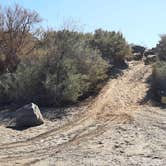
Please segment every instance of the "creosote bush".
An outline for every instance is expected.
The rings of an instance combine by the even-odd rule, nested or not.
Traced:
[[[162,96],[166,96],[166,62],[162,61],[161,61],[157,63],[153,66],[152,79],[152,89],[154,94],[156,98],[156,99],[160,100]]]
[[[160,40],[155,49],[156,52],[158,56],[161,61],[166,61],[166,35],[162,35]]]
[[[123,33],[112,31],[105,31],[101,29],[97,29],[94,34],[89,41],[90,45],[94,48],[96,48],[100,50],[102,54],[102,57],[106,60],[113,65],[123,65],[125,59],[130,57],[131,55],[131,48],[130,48],[122,34]]]
[[[120,32],[114,32],[104,31],[100,29],[95,31],[95,33],[85,33],[64,29],[57,31],[53,30],[45,31],[41,33],[34,28],[41,20],[37,12],[28,10],[17,5],[12,8],[11,7],[1,10],[0,15],[0,105],[7,105],[13,103],[17,103],[22,105],[31,102],[45,106],[62,106],[71,103],[75,103],[91,94],[99,91],[105,80],[109,77],[110,69],[112,66],[116,67],[123,64],[125,59],[131,54],[130,48],[123,36]]]
[[[12,73],[6,73],[1,76],[0,88],[1,94],[0,93],[1,104],[5,103],[6,101],[9,102],[23,103],[34,102],[41,105],[54,105],[58,106],[62,105],[66,103],[72,103],[77,101],[79,97],[90,91],[95,91],[101,86],[101,82],[107,78],[107,71],[108,65],[105,60],[103,60],[99,52],[99,51],[90,48],[85,45],[84,41],[77,39],[77,35],[73,32],[65,31],[60,31],[56,32],[49,32],[44,35],[43,41],[41,41],[41,46],[48,50],[45,55],[36,58],[30,59],[24,58],[18,66],[16,72]]]

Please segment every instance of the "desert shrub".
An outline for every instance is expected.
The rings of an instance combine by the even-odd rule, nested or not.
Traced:
[[[42,48],[46,50],[45,55],[37,57],[33,56],[24,58],[18,66],[16,72],[12,73],[6,73],[1,75],[0,82],[0,100],[1,104],[14,102],[17,103],[22,103],[34,102],[41,105],[55,105],[59,106],[64,104],[69,103],[77,102],[80,97],[87,93],[91,91],[97,91],[101,85],[102,81],[107,78],[107,71],[108,65],[105,60],[102,59],[100,54],[97,50],[87,47],[84,41],[80,38],[78,33],[74,32],[64,31],[60,31],[56,32],[47,32],[44,36],[41,42],[40,49]]]
[[[166,61],[166,35],[162,35],[160,40],[155,49],[156,52],[160,60],[165,61]]]
[[[152,88],[154,95],[155,95],[156,99],[160,100],[161,98],[161,96],[166,96],[166,62],[161,62],[161,61],[157,63],[153,66],[152,79]]]
[[[17,103],[25,103],[32,102],[32,101],[36,102],[38,97],[40,97],[40,95],[42,88],[42,77],[44,77],[44,75],[40,67],[39,68],[39,64],[35,64],[35,65],[31,63],[25,64],[26,63],[22,63],[20,64],[19,64],[18,68],[15,73],[6,73],[0,76],[0,103],[2,104],[14,102]]]
[[[81,96],[88,92],[88,91],[94,90],[99,86],[99,82],[106,79],[107,75],[106,73],[108,66],[106,62],[101,58],[101,56],[97,50],[92,49],[87,46],[79,33],[65,30],[55,32],[48,32],[45,36],[43,40],[45,44],[46,49],[48,49],[48,57],[54,59],[49,62],[50,67],[49,68],[49,72],[53,73],[54,76],[52,77],[47,76],[46,85],[48,91],[54,92],[54,100],[60,103],[64,103],[64,101],[68,101],[75,102]]]
[[[96,30],[94,34],[90,33],[83,33],[75,31],[64,30],[54,31],[54,30],[39,32],[36,25],[42,21],[40,17],[36,11],[31,11],[17,5],[12,7],[2,8],[0,12],[0,103],[1,105],[13,103],[18,103],[25,104],[30,102],[34,102],[41,105],[56,105],[60,106],[69,103],[76,102],[84,97],[96,92],[100,89],[104,82],[108,77],[108,69],[110,69],[111,64],[123,64],[126,56],[130,55],[130,49],[122,34],[119,32],[111,32],[100,30]]]
[[[110,63],[116,65],[120,64],[120,65],[124,63],[124,61],[127,57],[131,56],[131,50],[125,39],[122,34],[123,33],[112,31],[113,32],[106,31],[99,29],[97,30],[96,30],[93,36],[93,38],[89,40],[89,44],[94,48],[96,48],[100,50],[102,54],[102,57],[108,61]]]
[[[10,91],[12,87],[12,76],[9,72],[8,74],[0,75],[0,105],[5,105],[9,103],[10,103],[11,99],[10,95],[11,91]]]

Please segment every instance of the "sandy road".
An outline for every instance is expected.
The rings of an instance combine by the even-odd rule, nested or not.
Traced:
[[[137,63],[130,63],[130,67],[125,71],[123,76],[110,80],[97,97],[93,101],[88,104],[85,111],[79,112],[75,115],[67,122],[63,123],[59,121],[57,122],[46,122],[46,125],[40,126],[36,128],[32,128],[25,131],[14,131],[11,129],[7,129],[3,126],[1,126],[1,134],[5,134],[8,139],[0,141],[0,165],[58,165],[125,165],[147,165],[162,166],[166,165],[166,110],[146,104],[140,104],[140,101],[145,97],[148,86],[146,82],[151,73],[151,67],[145,65],[141,63]],[[16,141],[11,141],[11,134],[13,134],[16,139]],[[22,140],[18,138],[23,137]]]

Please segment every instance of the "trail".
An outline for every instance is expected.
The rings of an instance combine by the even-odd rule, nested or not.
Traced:
[[[161,108],[152,106],[146,103],[142,104],[141,102],[144,98],[148,89],[147,79],[151,74],[151,66],[146,66],[140,62],[131,62],[128,69],[124,71],[124,74],[116,79],[111,79],[95,99],[88,103],[86,107],[81,107],[78,109],[86,109],[73,115],[73,117],[67,121],[63,121],[51,122],[47,121],[45,125],[23,131],[14,131],[11,129],[7,129],[3,126],[0,126],[1,131],[0,134],[5,133],[5,139],[0,140],[0,165],[4,166],[11,165],[67,165],[65,166],[72,165],[116,165],[129,165],[162,166],[166,165],[166,110]],[[11,136],[15,136],[16,141],[11,141]]]

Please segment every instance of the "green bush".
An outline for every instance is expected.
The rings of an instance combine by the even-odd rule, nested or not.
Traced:
[[[161,61],[166,61],[166,35],[162,35],[160,40],[155,49],[156,52],[158,56]]]
[[[107,78],[107,71],[108,65],[105,60],[102,59],[100,54],[97,50],[87,47],[84,41],[80,37],[78,33],[66,31],[59,31],[57,32],[49,32],[45,34],[42,40],[40,45],[40,49],[45,49],[45,55],[39,57],[33,56],[24,58],[19,65],[15,73],[8,73],[1,75],[0,82],[0,99],[1,104],[14,102],[17,103],[25,103],[34,102],[41,105],[56,105],[58,106],[73,102],[77,102],[80,97],[89,92],[97,91],[102,82]]]
[[[36,24],[42,20],[35,11],[31,11],[17,5],[11,7],[3,8],[0,12],[0,105],[3,105],[13,103],[20,103],[22,104],[32,102],[42,105],[56,105],[60,106],[69,103],[75,102],[88,96],[89,94],[98,92],[104,82],[108,77],[108,72],[111,73],[109,69],[114,65],[115,69],[117,65],[122,66],[126,57],[131,55],[131,50],[123,36],[120,32],[114,32],[104,31],[100,29],[96,30],[94,34],[90,33],[82,33],[73,31],[65,30],[56,31],[52,30],[45,32],[36,29]]]
[[[123,33],[112,31],[113,32],[105,31],[99,29],[95,31],[94,36],[90,39],[89,40],[90,45],[94,48],[96,48],[100,50],[102,54],[102,57],[108,61],[110,63],[116,65],[123,64],[126,58],[131,56],[131,50],[125,39],[122,34]]]
[[[156,63],[153,67],[152,78],[152,86],[153,92],[156,98],[159,100],[161,99],[161,96],[166,96],[166,62],[160,62]]]
[[[21,63],[15,73],[6,73],[0,76],[0,103],[2,104],[14,102],[17,103],[26,103],[34,101],[35,102],[39,100],[36,98],[40,97],[40,90],[42,90],[42,77],[44,77],[44,74],[38,64],[23,64]]]

